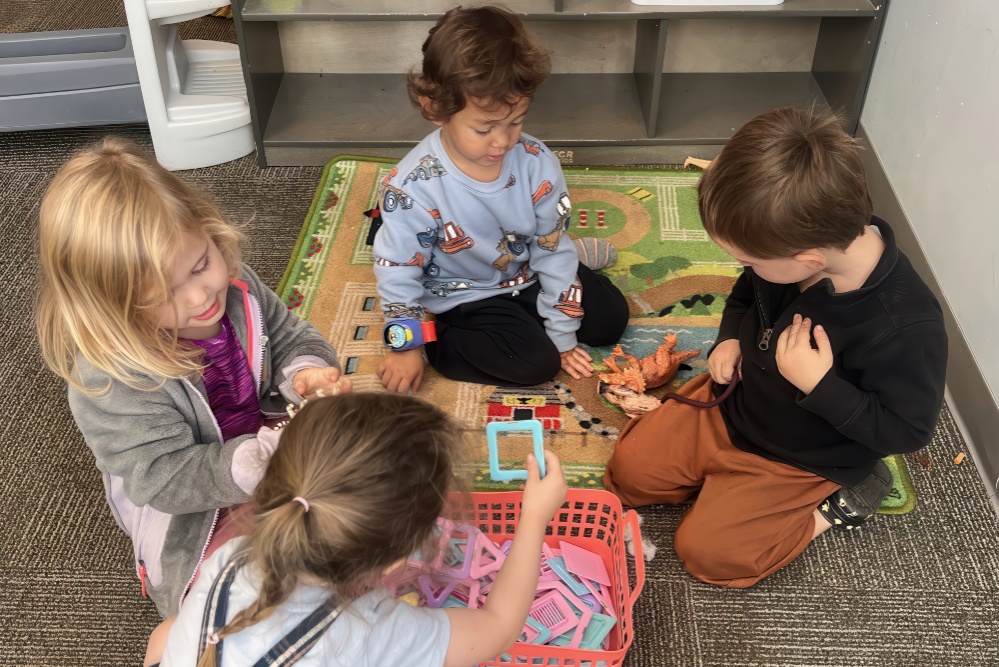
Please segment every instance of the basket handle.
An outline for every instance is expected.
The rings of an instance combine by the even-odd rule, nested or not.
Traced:
[[[631,533],[633,540],[635,555],[635,559],[636,581],[634,589],[630,590],[629,595],[629,607],[633,608],[635,603],[643,588],[646,575],[643,548],[640,531],[639,516],[637,512],[633,510],[626,511],[624,518],[631,529]]]

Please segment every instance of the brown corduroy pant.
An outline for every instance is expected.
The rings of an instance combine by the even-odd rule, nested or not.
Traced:
[[[670,400],[659,408],[630,422],[620,434],[604,477],[604,485],[630,507],[659,503],[683,503],[697,497],[677,529],[674,546],[687,571],[697,579],[716,585],[739,588],[749,587],[794,560],[811,541],[814,525],[813,512],[821,502],[841,486],[814,474],[737,449],[731,442],[719,408],[698,408]],[[710,375],[706,373],[688,382],[678,393],[700,401],[713,400]]]

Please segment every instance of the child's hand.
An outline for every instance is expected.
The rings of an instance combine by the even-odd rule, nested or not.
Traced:
[[[292,383],[293,389],[304,398],[310,400],[324,396],[330,396],[350,391],[352,384],[349,379],[340,377],[340,371],[334,367],[307,367],[296,372]]]
[[[816,326],[810,335],[812,324],[810,318],[802,318],[800,314],[795,314],[791,325],[782,332],[778,338],[776,350],[776,359],[779,371],[784,377],[806,395],[810,393],[819,382],[833,366],[833,354],[828,336],[821,326]],[[810,342],[813,336],[818,349],[813,349]]]
[[[567,373],[575,379],[579,379],[582,377],[592,377],[593,371],[590,355],[578,346],[570,350],[561,353],[561,369]]]
[[[565,501],[567,492],[567,487],[558,457],[552,451],[545,449],[546,474],[544,478],[540,478],[540,471],[538,463],[533,454],[528,454],[526,467],[528,472],[528,478],[524,488],[524,492],[522,504],[522,518],[528,517],[546,524]]]
[[[742,358],[740,344],[738,339],[729,339],[717,344],[708,359],[708,366],[713,382],[720,384],[727,384],[732,381],[737,366],[741,372],[741,362]]]
[[[422,347],[403,351],[391,351],[386,354],[385,358],[378,368],[377,374],[383,386],[390,392],[406,393],[411,390],[414,392],[418,390],[420,386],[424,369],[423,354]]]

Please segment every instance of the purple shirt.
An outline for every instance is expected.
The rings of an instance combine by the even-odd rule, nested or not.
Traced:
[[[221,429],[224,441],[243,435],[257,432],[263,423],[254,381],[245,353],[236,336],[228,316],[224,314],[220,322],[222,331],[214,337],[202,340],[187,340],[205,351],[203,362],[205,366],[203,379],[207,392],[209,405]]]

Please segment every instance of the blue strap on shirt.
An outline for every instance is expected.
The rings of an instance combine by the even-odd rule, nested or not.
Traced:
[[[255,663],[252,667],[290,667],[311,649],[342,612],[344,605],[338,605],[332,597],[318,607],[289,632]],[[216,664],[221,665],[224,639],[212,640],[227,622],[230,589],[238,572],[247,563],[247,556],[243,554],[232,559],[222,570],[213,583],[206,600],[198,656],[202,655],[210,644],[215,643]]]

